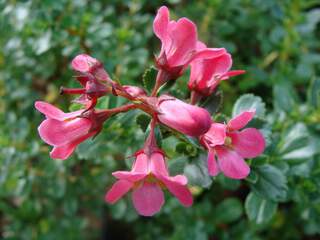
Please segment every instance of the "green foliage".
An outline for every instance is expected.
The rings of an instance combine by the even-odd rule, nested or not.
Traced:
[[[320,111],[320,54],[319,50],[320,24],[318,1],[278,0],[243,0],[229,1],[217,0],[195,1],[136,1],[70,1],[66,0],[48,1],[0,1],[0,152],[0,239],[100,239],[102,235],[112,239],[193,239],[234,239],[267,240],[280,238],[286,240],[319,239],[320,233]],[[252,171],[245,181],[230,180],[220,175],[214,178],[208,177],[205,152],[195,140],[176,133],[168,138],[167,128],[158,129],[164,151],[168,154],[169,169],[172,174],[186,173],[194,196],[194,205],[190,208],[183,208],[175,198],[167,197],[163,211],[151,219],[139,218],[132,207],[130,196],[113,205],[104,204],[104,194],[114,181],[111,172],[117,170],[128,170],[132,163],[132,155],[141,148],[149,123],[146,116],[137,111],[121,114],[107,121],[101,134],[94,139],[81,144],[74,155],[66,161],[55,161],[49,158],[50,148],[39,139],[37,127],[43,118],[33,107],[34,101],[40,99],[53,103],[66,111],[78,109],[76,103],[67,110],[67,104],[72,98],[59,98],[59,86],[79,87],[71,74],[70,61],[77,54],[87,52],[102,61],[112,78],[124,84],[143,86],[149,91],[156,72],[149,67],[153,65],[153,54],[160,51],[160,41],[152,34],[152,20],[157,8],[163,4],[170,5],[172,18],[185,16],[197,23],[199,36],[209,47],[226,47],[233,56],[233,69],[246,69],[246,74],[222,82],[217,93],[202,104],[210,110],[216,120],[225,121],[244,110],[255,108],[258,115],[249,125],[259,128],[267,139],[267,148],[262,156],[248,160]],[[166,86],[161,90],[179,97],[188,97],[187,73],[172,86]],[[112,108],[124,104],[124,99],[108,96],[99,101],[98,106]]]
[[[273,201],[263,198],[256,194],[252,192],[247,196],[245,203],[245,209],[249,219],[257,224],[260,224],[268,222],[273,216],[276,212],[277,207],[277,203]]]

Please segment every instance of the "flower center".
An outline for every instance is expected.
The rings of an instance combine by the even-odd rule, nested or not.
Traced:
[[[231,137],[226,137],[225,140],[224,145],[230,147],[232,146],[232,141]]]

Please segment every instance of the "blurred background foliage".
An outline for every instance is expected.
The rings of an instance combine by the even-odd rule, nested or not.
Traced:
[[[163,239],[208,239],[217,240],[240,239],[256,240],[273,239],[320,239],[320,72],[320,3],[316,0],[222,0],[187,1],[180,0],[160,1],[134,0],[130,1],[48,0],[17,1],[12,0],[0,0],[0,184],[0,239]],[[74,107],[70,103],[71,98],[59,96],[59,86],[76,87],[70,65],[71,58],[84,51],[101,60],[112,77],[122,83],[142,86],[142,77],[145,70],[153,64],[153,55],[159,51],[160,45],[152,31],[152,22],[157,8],[164,4],[168,5],[174,18],[185,16],[197,23],[200,38],[210,46],[225,47],[232,53],[234,60],[234,69],[245,69],[247,74],[231,79],[220,86],[220,90],[206,106],[212,111],[219,107],[219,114],[212,115],[217,119],[223,120],[244,108],[253,106],[258,109],[258,116],[251,124],[261,129],[266,136],[268,145],[264,155],[249,161],[252,171],[245,181],[235,181],[223,177],[211,178],[206,175],[205,155],[192,140],[166,136],[163,129],[162,146],[169,156],[169,164],[172,174],[184,172],[188,176],[195,199],[194,206],[185,210],[175,199],[169,196],[162,211],[153,218],[143,218],[135,214],[129,196],[112,206],[104,203],[104,194],[114,181],[110,173],[117,169],[128,169],[133,159],[127,158],[141,147],[144,139],[145,117],[136,111],[120,115],[107,121],[104,130],[96,139],[83,143],[68,161],[53,161],[49,157],[50,148],[41,141],[37,133],[37,127],[43,117],[33,107],[34,100],[42,99],[59,106],[66,111]],[[188,97],[186,86],[188,79],[185,74],[169,92],[180,97]],[[108,96],[99,102],[99,107],[114,107],[124,103],[123,99]]]

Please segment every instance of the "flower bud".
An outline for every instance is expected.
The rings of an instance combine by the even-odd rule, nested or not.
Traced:
[[[126,92],[134,98],[145,96],[147,95],[146,91],[143,89],[139,87],[127,85],[124,85],[123,88]]]
[[[197,136],[201,135],[205,133],[209,130],[211,123],[211,119],[210,115],[207,110],[204,109],[197,106],[191,105],[184,102],[173,97],[167,96],[161,96],[158,101],[158,118],[160,122],[170,127],[187,135],[192,136]]]

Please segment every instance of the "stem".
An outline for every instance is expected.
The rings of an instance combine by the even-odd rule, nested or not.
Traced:
[[[197,102],[201,100],[202,96],[195,91],[192,91],[191,94],[190,104],[194,105],[198,103]]]
[[[87,89],[81,88],[67,88],[61,87],[60,89],[60,93],[61,95],[66,94],[84,94],[86,90]]]
[[[119,113],[126,112],[130,110],[138,108],[139,107],[135,104],[126,104],[128,105],[124,105],[116,108],[108,109],[99,111],[102,112],[104,112],[109,114],[110,115],[118,114]]]

